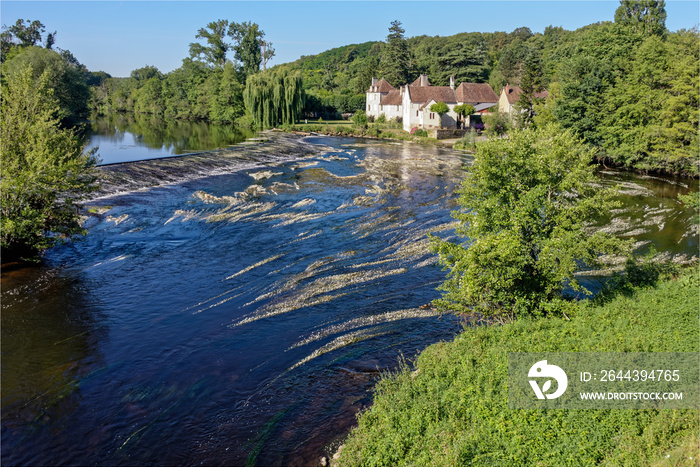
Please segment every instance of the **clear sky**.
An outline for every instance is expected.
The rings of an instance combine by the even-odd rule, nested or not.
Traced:
[[[336,47],[356,43],[385,40],[390,22],[396,19],[402,22],[406,37],[424,35],[445,36],[463,32],[511,31],[518,27],[527,26],[534,32],[542,32],[547,25],[560,26],[570,30],[601,21],[612,21],[619,1],[388,1],[259,1],[255,2],[233,1],[16,1],[0,0],[0,20],[3,25],[13,25],[17,19],[40,20],[46,27],[47,32],[57,31],[56,47],[69,50],[91,71],[104,71],[114,76],[128,76],[132,70],[148,65],[156,66],[164,73],[179,67],[199,29],[211,21],[222,19],[238,22],[250,21],[258,23],[277,52],[270,65],[291,62],[304,55],[312,55]],[[683,28],[692,28],[700,22],[700,5],[698,1],[666,0],[667,28],[673,31]]]

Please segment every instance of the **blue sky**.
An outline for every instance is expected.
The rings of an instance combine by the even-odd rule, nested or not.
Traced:
[[[177,68],[188,54],[189,43],[194,41],[198,29],[217,19],[227,19],[238,22],[251,21],[258,23],[275,49],[276,55],[269,65],[293,61],[304,55],[313,55],[337,46],[385,39],[391,21],[397,19],[402,22],[407,37],[422,35],[445,36],[463,32],[511,31],[518,27],[527,26],[534,32],[542,32],[546,26],[553,25],[572,30],[595,22],[612,20],[619,1],[374,1],[370,2],[356,1],[256,1],[15,1],[1,0],[0,5],[0,23],[10,26],[18,19],[38,19],[46,26],[47,32],[57,31],[56,46],[70,51],[92,71],[103,70],[114,76],[128,76],[133,69],[152,64],[165,73]],[[666,0],[667,28],[673,31],[683,28],[691,28],[700,22],[700,5],[698,1]]]

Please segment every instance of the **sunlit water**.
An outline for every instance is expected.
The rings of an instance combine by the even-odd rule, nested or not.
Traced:
[[[255,136],[254,132],[232,125],[220,125],[203,122],[192,122],[170,119],[164,120],[160,118],[135,114],[116,114],[108,117],[100,116],[93,119],[89,126],[85,143],[88,149],[99,148],[101,164],[107,164],[161,158],[216,149],[239,143]]]
[[[45,267],[2,271],[2,460],[5,465],[70,464],[205,464],[312,465],[333,449],[354,423],[354,414],[371,402],[371,389],[381,371],[396,368],[402,355],[409,360],[430,343],[451,339],[463,326],[454,316],[438,316],[420,306],[439,296],[435,289],[445,277],[428,248],[427,232],[446,238],[454,235],[450,210],[457,208],[454,190],[472,161],[470,155],[431,146],[350,139],[311,138],[328,150],[306,158],[246,163],[245,170],[96,200],[86,239],[49,251]],[[607,226],[618,235],[638,238],[641,250],[652,242],[680,262],[697,254],[697,230],[689,223],[692,212],[675,200],[676,195],[698,187],[695,182],[639,177],[613,172],[601,175],[604,183],[622,183],[624,204]]]

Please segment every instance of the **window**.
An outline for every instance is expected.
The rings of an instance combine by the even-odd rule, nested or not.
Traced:
[[[419,115],[419,111],[417,109],[416,113],[416,117],[420,116]]]
[[[431,120],[434,119],[434,113],[430,113],[430,118]]]

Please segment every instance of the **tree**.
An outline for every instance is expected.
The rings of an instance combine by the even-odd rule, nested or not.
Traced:
[[[253,117],[255,125],[260,128],[270,128],[281,124],[285,125],[294,124],[301,115],[304,105],[305,98],[301,73],[297,72],[291,72],[285,69],[277,69],[258,73],[249,77],[244,92],[244,100],[246,109]]]
[[[49,87],[53,89],[53,97],[58,101],[59,117],[64,125],[74,124],[88,117],[90,92],[86,82],[86,77],[82,68],[68,61],[60,54],[54,51],[34,46],[24,48],[2,65],[2,75],[7,77],[17,75],[26,68],[30,68],[33,80],[38,80],[40,76],[46,73]]]
[[[465,122],[467,122],[466,118],[475,113],[476,109],[472,106],[468,104],[462,104],[455,106],[453,110],[458,115],[465,119]]]
[[[404,37],[405,30],[401,27],[401,23],[397,20],[391,22],[386,45],[383,49],[380,67],[381,74],[389,83],[396,87],[403,85],[409,80],[410,70],[410,57],[406,41]]]
[[[241,69],[244,78],[259,71],[261,64],[266,64],[268,60],[272,58],[275,52],[271,43],[264,41],[265,33],[259,28],[258,24],[250,22],[234,23],[229,26],[228,35],[234,39],[235,43],[233,47],[235,51],[235,57],[241,64]]]
[[[456,231],[465,242],[455,243],[431,236],[433,249],[439,254],[441,263],[449,272],[446,282],[439,288],[445,293],[436,303],[439,307],[464,313],[477,312],[504,320],[510,320],[518,316],[556,313],[563,304],[562,291],[565,286],[587,293],[577,282],[574,273],[584,265],[595,265],[600,254],[625,252],[627,246],[610,234],[590,231],[587,224],[614,207],[613,191],[599,189],[590,162],[592,156],[591,149],[567,131],[557,126],[549,126],[542,129],[513,131],[508,139],[491,140],[478,146],[475,161],[459,192],[461,209],[452,213],[460,221]]]
[[[229,28],[229,24],[228,20],[220,20],[211,22],[204,28],[200,28],[196,36],[197,39],[205,39],[206,45],[196,42],[190,43],[189,49],[191,58],[200,60],[213,68],[223,69],[226,59],[226,55],[232,46],[225,39]]]
[[[531,49],[527,55],[523,65],[520,82],[520,86],[522,91],[516,106],[519,112],[520,120],[520,124],[525,126],[531,123],[534,112],[534,106],[544,99],[537,98],[537,94],[544,90],[544,76],[540,52],[536,49]]]
[[[664,0],[620,0],[620,4],[615,13],[615,23],[629,27],[636,33],[640,33],[644,35],[652,35],[663,36],[666,32],[665,22],[667,16]]]
[[[438,102],[436,103],[431,105],[430,110],[430,112],[434,112],[439,114],[440,118],[440,127],[442,127],[442,117],[450,111],[449,107],[443,102]]]
[[[88,193],[95,189],[94,180],[91,171],[97,161],[94,152],[84,153],[79,138],[70,130],[61,128],[59,101],[54,95],[51,83],[52,77],[48,69],[35,79],[31,68],[27,66],[15,73],[5,76],[2,82],[0,138],[0,202],[1,244],[3,261],[22,260],[38,260],[41,252],[67,239],[84,232],[80,224],[79,201]]]

